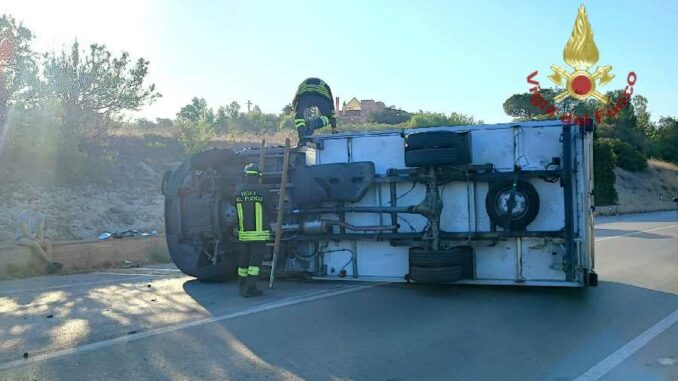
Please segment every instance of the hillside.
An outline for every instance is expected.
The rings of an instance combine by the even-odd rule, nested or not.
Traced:
[[[44,180],[50,178],[47,168],[32,169],[10,164],[6,160],[0,167],[0,176],[5,180],[0,185],[0,241],[13,240],[16,215],[26,207],[26,199],[31,195],[40,195],[43,210],[49,217],[49,235],[56,240],[93,239],[102,231],[121,231],[129,229],[163,230],[163,211],[164,199],[160,192],[160,182],[165,171],[176,167],[184,157],[180,146],[171,134],[147,133],[136,131],[122,131],[109,139],[107,150],[115,158],[104,183],[84,183],[71,186],[58,186],[25,174],[29,172],[40,174]],[[651,160],[647,170],[635,173],[616,168],[619,205],[610,207],[599,206],[598,214],[609,214],[674,209],[671,197],[678,196],[678,166],[663,162]],[[212,142],[211,146],[216,147],[232,146],[237,149],[247,145],[256,145],[259,138],[253,136],[241,138],[246,141],[235,142],[231,139],[222,138]],[[281,144],[285,137],[281,135],[267,138],[273,144]]]
[[[671,199],[678,196],[678,166],[673,164],[656,160],[648,160],[648,169],[638,172],[629,172],[619,168],[615,168],[616,180],[615,187],[619,196],[618,205],[609,207],[598,207],[598,213],[602,215],[621,213],[633,213],[674,209],[678,207]]]

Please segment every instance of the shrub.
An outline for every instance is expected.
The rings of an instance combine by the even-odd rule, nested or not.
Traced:
[[[596,205],[606,205],[615,204],[618,200],[618,196],[615,187],[616,177],[614,171],[616,164],[616,156],[614,152],[614,145],[610,139],[599,139],[594,142],[594,194]]]
[[[196,122],[190,121],[182,120],[178,122],[180,130],[180,135],[179,140],[184,147],[186,153],[190,155],[201,151],[206,148],[210,141],[214,136],[215,132],[213,126],[208,121],[202,120]]]
[[[617,166],[628,171],[635,172],[643,170],[647,168],[647,158],[644,153],[636,149],[630,144],[615,138],[613,147],[617,160]]]

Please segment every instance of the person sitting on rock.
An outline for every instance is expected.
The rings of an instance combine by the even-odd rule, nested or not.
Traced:
[[[39,211],[40,205],[40,201],[38,197],[29,197],[28,202],[29,208],[21,212],[18,216],[16,234],[16,243],[23,246],[28,246],[39,259],[47,264],[47,272],[53,273],[61,269],[63,265],[53,260],[52,244],[49,240],[45,238],[45,224],[46,216]]]

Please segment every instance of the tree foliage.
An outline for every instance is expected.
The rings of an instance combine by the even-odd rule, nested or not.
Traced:
[[[214,136],[214,126],[206,120],[202,119],[203,120],[194,121],[181,119],[177,122],[180,130],[180,135],[179,140],[184,147],[186,153],[189,155],[199,152],[205,149]]]
[[[671,117],[665,117],[660,119],[654,132],[649,151],[651,155],[660,159],[673,162],[678,164],[678,119]]]
[[[616,163],[616,156],[614,153],[614,148],[610,141],[602,139],[594,142],[594,191],[595,203],[598,205],[609,205],[614,204],[618,201],[618,196],[615,187],[616,177],[614,171]]]
[[[80,50],[80,45],[75,41],[70,48],[64,50],[58,55],[54,54],[45,56],[44,69],[46,96],[58,99],[64,109],[63,129],[65,133],[91,141],[106,135],[114,125],[111,120],[124,111],[137,111],[143,106],[151,103],[160,96],[153,84],[147,85],[146,80],[149,62],[141,57],[133,64],[128,53],[123,52],[116,58],[104,45],[94,44],[90,45],[88,50]]]
[[[14,109],[30,107],[36,99],[39,88],[39,84],[37,75],[38,71],[36,60],[36,54],[31,50],[30,46],[33,36],[32,32],[10,16],[3,14],[0,18],[0,105],[4,110],[5,118],[8,107]]]
[[[200,98],[194,97],[189,104],[183,106],[177,114],[177,120],[184,121],[197,122],[201,120],[207,121],[209,123],[214,123],[214,114],[211,108],[208,108],[206,100],[204,98]]]
[[[394,106],[386,107],[382,112],[374,113],[369,116],[368,121],[375,123],[380,123],[393,125],[408,122],[412,116],[409,112],[399,109]]]
[[[412,115],[411,119],[407,122],[407,126],[411,128],[438,126],[470,125],[482,123],[482,121],[477,121],[471,116],[464,114],[453,112],[448,116],[442,113],[422,112]]]

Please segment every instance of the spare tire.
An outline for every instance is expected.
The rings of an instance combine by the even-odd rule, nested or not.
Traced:
[[[412,150],[423,148],[438,148],[455,147],[465,142],[468,138],[465,132],[460,133],[449,131],[432,131],[428,132],[423,132],[408,134],[405,141],[406,143],[407,149]]]
[[[505,229],[516,230],[524,230],[529,224],[533,222],[539,212],[540,200],[537,192],[533,185],[526,181],[519,180],[516,184],[514,199],[514,206],[511,215],[510,225],[507,226],[509,202],[514,182],[510,180],[493,184],[490,184],[490,189],[486,197],[486,210],[493,223]]]

